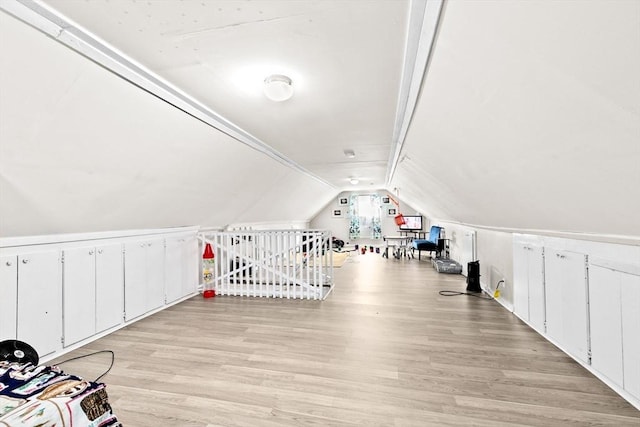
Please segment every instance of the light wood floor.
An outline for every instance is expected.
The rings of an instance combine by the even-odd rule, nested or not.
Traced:
[[[341,268],[335,269],[336,288],[325,302],[218,297],[211,299],[196,297],[141,321],[64,356],[58,360],[103,349],[113,349],[117,357],[112,371],[104,378],[114,411],[126,427],[191,426],[439,426],[462,425],[489,426],[583,426],[587,425],[640,426],[640,412],[498,304],[466,296],[439,297],[439,289],[465,290],[463,277],[436,273],[428,260],[386,260],[375,254],[353,255]],[[107,366],[108,356],[98,356],[62,365],[67,372],[93,379]]]

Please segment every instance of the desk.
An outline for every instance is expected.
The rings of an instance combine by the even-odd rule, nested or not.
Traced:
[[[409,244],[412,238],[408,236],[383,236],[385,243],[385,248],[382,256],[388,258],[388,254],[389,248],[393,248],[393,254],[394,258],[398,259],[402,256],[411,256],[411,252],[407,250]]]
[[[421,231],[410,231],[400,230],[400,235],[404,236],[408,236],[411,234],[413,238],[420,239],[426,239],[429,232]]]
[[[86,381],[78,377],[66,374],[55,366],[34,366],[29,363],[23,364],[5,361],[0,361],[0,426],[24,427],[45,426],[101,426],[121,427],[109,404],[104,384]]]

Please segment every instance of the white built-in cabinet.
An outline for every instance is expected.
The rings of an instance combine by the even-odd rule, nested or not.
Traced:
[[[516,241],[514,244],[514,253],[516,253],[513,260],[514,266],[513,270],[514,274],[514,310],[517,315],[528,323],[540,333],[545,333],[545,293],[544,270],[544,248],[538,245]]]
[[[59,250],[44,250],[24,253],[18,256],[17,317],[17,339],[29,343],[38,353],[42,357],[62,349],[62,290],[61,255]]]
[[[16,339],[17,303],[17,277],[18,272],[17,263],[17,256],[0,256],[0,341],[8,339]]]
[[[64,345],[67,346],[87,338],[95,333],[95,295],[95,248],[81,248],[63,250],[63,317]]]
[[[130,320],[162,306],[165,302],[164,289],[164,240],[155,238],[129,242],[125,243],[125,320]]]
[[[640,402],[640,291],[640,275],[623,275],[621,278],[621,314],[623,350],[623,355],[624,389],[633,396]]]
[[[0,340],[11,339],[17,339],[30,343],[42,357],[61,349],[62,327],[61,321],[62,311],[62,283],[60,271],[60,252],[56,250],[35,250],[17,255],[4,255],[0,257],[1,262],[0,269]]]
[[[18,308],[16,302],[18,299],[18,257],[9,255],[0,257],[0,341],[12,339],[16,339],[16,317]]]
[[[165,268],[165,292],[167,303],[172,302],[184,296],[195,292],[199,281],[199,248],[196,236],[182,236],[182,237],[166,238],[165,255],[166,259]]]
[[[74,248],[63,250],[63,317],[64,345],[67,346],[83,340],[97,333],[118,325],[123,321],[123,253],[121,244],[104,245]]]
[[[546,252],[545,263],[545,272],[546,332],[549,337],[571,354],[585,362],[589,360],[588,329],[588,297],[586,256],[582,254],[549,248]]]
[[[640,275],[617,270],[606,263],[599,263],[595,261],[590,263],[589,272],[590,318],[592,365],[594,369],[605,376],[632,395],[640,400]]]
[[[15,339],[25,341],[35,348],[41,359],[48,360],[67,348],[86,343],[95,338],[196,293],[199,281],[199,247],[195,227],[154,231],[145,230],[137,234],[133,232],[116,232],[0,239],[0,340]]]
[[[513,244],[513,277],[514,313],[561,349],[579,361],[637,407],[640,408],[640,248],[629,245],[589,242],[558,238],[515,234]]]
[[[119,325],[124,321],[123,311],[124,303],[124,265],[122,243],[115,243],[113,244],[97,246],[95,251],[96,257],[96,324],[95,331],[98,333]]]

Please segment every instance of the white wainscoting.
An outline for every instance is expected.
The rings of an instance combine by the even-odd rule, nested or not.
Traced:
[[[541,334],[588,369],[633,405],[640,410],[640,321],[640,247],[636,246],[528,235],[514,234],[513,243],[514,313]]]
[[[137,320],[196,294],[199,281],[197,227],[182,228],[42,236],[30,236],[23,238],[0,239],[0,340],[17,339],[26,342],[35,348],[43,362],[47,361]]]

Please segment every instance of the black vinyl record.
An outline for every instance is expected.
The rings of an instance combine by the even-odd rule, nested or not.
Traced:
[[[0,361],[5,361],[21,363],[30,363],[38,366],[39,358],[37,351],[27,343],[17,340],[6,340],[1,342],[0,343]]]

